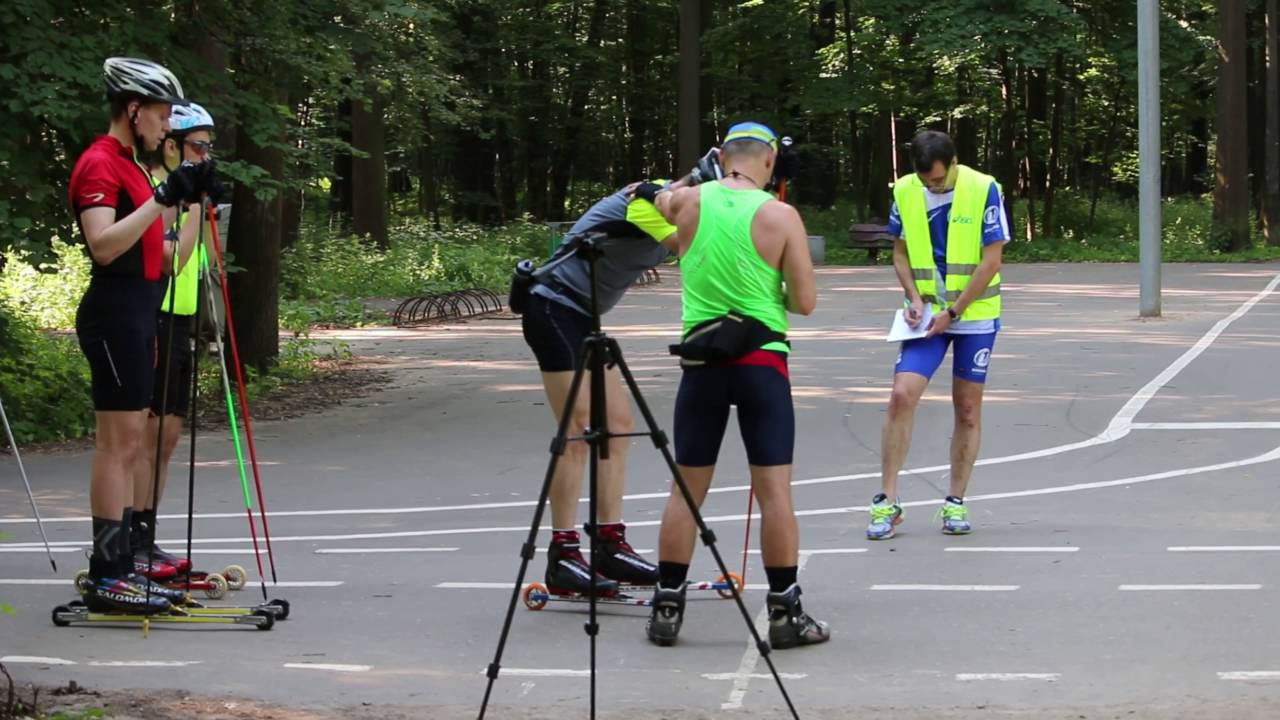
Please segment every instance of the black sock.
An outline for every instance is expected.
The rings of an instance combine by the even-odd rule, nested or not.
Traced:
[[[677,589],[683,586],[687,578],[690,565],[686,564],[664,561],[659,561],[659,586],[668,589]]]
[[[147,551],[153,545],[156,534],[156,509],[136,510],[132,513],[133,520],[131,529],[133,546],[136,551]]]
[[[788,567],[766,567],[765,569],[768,579],[771,592],[778,593],[784,592],[797,582],[798,566],[790,566]]]
[[[118,562],[120,543],[121,525],[120,520],[92,517],[93,547],[90,559],[90,576],[97,579],[116,576],[119,570]]]

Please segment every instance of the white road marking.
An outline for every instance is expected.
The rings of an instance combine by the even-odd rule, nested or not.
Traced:
[[[1280,551],[1280,545],[1256,545],[1254,546],[1171,546],[1166,549],[1170,552],[1275,552]]]
[[[754,671],[759,661],[759,650],[753,638],[748,637],[747,646],[737,671],[731,674],[734,678],[733,687],[726,702],[721,705],[722,710],[732,710],[741,708],[752,678],[759,675]],[[754,622],[755,628],[762,638],[767,638],[768,630],[768,605],[762,607]],[[802,572],[811,555],[801,555],[798,559],[797,572]],[[768,674],[768,678],[772,679],[772,675]]]
[[[185,667],[193,665],[201,664],[202,661],[166,661],[141,660],[137,661],[90,661],[86,665],[97,667],[145,667],[149,668],[164,667]]]
[[[398,548],[323,548],[314,550],[314,554],[331,554],[335,555],[348,554],[386,554],[409,553],[445,553],[459,551],[458,547],[402,547]]]
[[[1029,680],[1054,682],[1060,679],[1061,673],[957,673],[954,678],[958,681],[1014,681]]]
[[[828,549],[799,550],[799,555],[828,555],[857,554],[869,552],[867,548],[830,548]],[[747,554],[756,555],[761,554],[761,549],[750,549]]]
[[[284,663],[282,667],[290,669],[297,669],[316,670],[338,672],[366,672],[372,669],[371,665],[335,664],[307,663]]]
[[[1280,422],[1153,422],[1151,423],[1131,423],[1129,427],[1133,430],[1269,430],[1280,429]]]
[[[500,677],[504,676],[515,677],[590,677],[590,670],[560,669],[519,668],[500,668]],[[487,669],[479,671],[481,675],[487,674]]]
[[[1037,547],[1033,546],[1019,547],[1010,546],[978,547],[945,547],[944,552],[977,553],[1074,553],[1079,551],[1079,547],[1071,546],[1051,546]]]
[[[14,655],[8,656],[0,657],[0,663],[21,664],[58,665],[76,665],[77,662],[60,658],[35,656],[28,656]]]
[[[705,673],[700,676],[708,680],[738,680],[744,677],[737,673]],[[797,680],[809,677],[807,673],[786,673],[780,672],[779,675],[783,680]],[[773,676],[767,673],[751,673],[746,679],[772,680]]]
[[[966,502],[1031,497],[1141,484],[1267,463],[1280,459],[1280,446],[1264,453],[1244,459],[1109,480],[1008,492],[973,495],[966,498]],[[291,536],[273,538],[273,542],[332,541],[458,535],[490,534],[502,532],[528,532],[528,525],[518,526],[449,529],[337,535]],[[867,510],[867,506],[848,506],[795,511],[798,517],[805,517],[848,514]],[[748,518],[743,514],[704,516],[706,523],[742,522]],[[923,507],[943,504],[942,498],[901,503],[903,507]],[[198,543],[249,542],[251,538],[205,538],[192,541]],[[630,528],[660,526],[661,520],[628,522]],[[0,544],[0,549],[11,547],[44,547],[38,542]],[[85,546],[90,545],[90,541],[58,541],[50,544]],[[756,512],[751,518],[757,519],[761,516]],[[178,541],[162,540],[161,544]]]
[[[1171,584],[1159,585],[1123,584],[1117,587],[1121,591],[1249,591],[1262,589],[1263,584]]]
[[[1133,419],[1157,393],[1210,346],[1233,323],[1273,292],[1280,283],[1279,273],[1264,288],[1214,325],[1186,351],[1130,398],[1102,432],[1086,440],[1005,456],[979,459],[975,465],[984,466],[1009,463],[1052,456],[1116,441],[1125,437],[1135,426]],[[412,514],[533,507],[537,501],[509,501],[509,502],[390,508],[357,508],[268,512],[268,518],[365,515]],[[864,473],[823,477],[793,481],[792,486],[824,484],[879,477],[879,472]],[[203,520],[243,518],[245,513],[228,512],[199,514],[194,516]],[[660,492],[625,495],[623,500],[666,499],[670,493]],[[45,523],[72,522],[90,522],[91,516],[79,516],[44,518]],[[922,473],[949,470],[948,464],[902,470],[903,474]],[[750,485],[712,487],[710,493],[748,492]],[[34,518],[1,518],[0,524],[34,524]],[[186,519],[186,514],[159,515],[159,519]],[[361,535],[359,539],[375,537],[405,537],[411,535]],[[304,539],[356,539],[356,536],[322,537]],[[1073,490],[1058,490],[1064,492],[1090,488],[1068,485]],[[527,525],[522,528],[503,528],[499,530],[527,530]],[[477,529],[471,532],[490,532],[492,529]],[[656,523],[628,523],[633,526]],[[7,545],[13,547],[37,543]],[[275,541],[288,541],[281,538],[271,538]],[[866,509],[851,507],[848,511]]]
[[[267,587],[294,588],[325,588],[338,587],[344,585],[345,581],[282,581],[278,583],[266,582]],[[0,585],[35,586],[52,586],[71,585],[71,580],[63,579],[42,579],[0,579]],[[258,587],[261,583],[249,580],[248,587]]]
[[[432,587],[439,589],[487,590],[510,590],[514,587],[514,582],[478,582],[448,581],[438,583]],[[744,590],[767,590],[770,586],[766,583],[760,584],[747,584]],[[802,564],[806,556],[801,556]],[[525,585],[530,584],[527,580]]]
[[[1232,671],[1230,672],[1221,672],[1217,673],[1219,679],[1227,681],[1247,681],[1270,680],[1280,680],[1280,671]]]
[[[1020,589],[1020,585],[959,585],[937,584],[873,584],[870,589],[874,591],[895,591],[958,592],[1011,592]]]
[[[39,547],[22,547],[0,548],[0,553],[38,553],[43,554],[47,551],[42,545]],[[75,547],[52,547],[48,549],[54,553],[75,553],[80,551]]]

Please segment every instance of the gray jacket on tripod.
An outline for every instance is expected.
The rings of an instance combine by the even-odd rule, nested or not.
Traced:
[[[590,317],[591,295],[590,267],[586,260],[574,253],[574,240],[587,233],[605,233],[605,238],[596,242],[601,255],[596,264],[599,312],[603,315],[617,304],[630,286],[646,271],[656,266],[668,257],[670,251],[660,243],[677,230],[668,224],[647,200],[628,200],[628,189],[624,188],[597,202],[571,227],[551,260],[533,273],[537,281],[531,292],[574,309]]]

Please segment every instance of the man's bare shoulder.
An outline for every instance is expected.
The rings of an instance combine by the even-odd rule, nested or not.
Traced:
[[[794,206],[778,200],[768,200],[757,210],[756,217],[760,222],[768,227],[778,229],[789,227],[801,221],[800,215]]]

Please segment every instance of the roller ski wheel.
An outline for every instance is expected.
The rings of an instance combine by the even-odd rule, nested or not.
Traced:
[[[740,596],[745,589],[745,584],[742,577],[736,573],[731,572],[717,579],[715,588],[720,597],[724,599],[732,599],[734,596],[734,588]]]
[[[207,598],[215,600],[221,599],[226,596],[229,588],[229,583],[223,576],[217,573],[210,573],[205,579],[207,586],[204,591]]]
[[[528,609],[534,611],[540,611],[545,607],[550,599],[550,594],[546,586],[541,583],[534,582],[525,587],[523,593],[523,602]]]
[[[246,586],[248,577],[246,570],[242,566],[236,565],[229,565],[220,573],[225,579],[230,590],[235,591],[240,591]]]
[[[275,615],[264,609],[260,609],[253,612],[249,617],[252,620],[247,624],[251,624],[257,629],[263,631],[272,630],[276,620]]]
[[[277,620],[283,621],[289,619],[291,608],[289,601],[285,599],[272,599],[264,607],[267,611],[272,612]]]
[[[60,627],[68,627],[71,623],[70,616],[74,615],[73,609],[68,606],[56,606],[51,613],[51,618],[54,625]]]
[[[84,596],[89,590],[92,584],[88,569],[78,571],[74,578],[74,586],[79,595]]]

